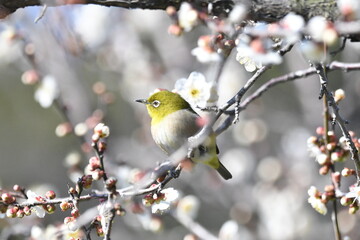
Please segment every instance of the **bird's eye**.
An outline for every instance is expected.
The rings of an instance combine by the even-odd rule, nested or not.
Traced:
[[[156,108],[160,106],[160,101],[156,100],[152,102],[152,106]]]

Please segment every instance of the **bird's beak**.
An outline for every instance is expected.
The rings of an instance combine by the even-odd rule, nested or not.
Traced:
[[[135,102],[146,104],[151,104],[145,99],[139,99],[134,101],[137,101]]]

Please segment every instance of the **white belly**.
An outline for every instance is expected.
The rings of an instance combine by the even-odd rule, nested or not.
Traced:
[[[200,129],[195,120],[199,117],[197,115],[187,110],[180,110],[166,116],[162,121],[154,125],[152,125],[151,130],[153,138],[157,145],[165,152],[169,155],[174,152],[184,144],[185,144],[189,137],[195,135]]]

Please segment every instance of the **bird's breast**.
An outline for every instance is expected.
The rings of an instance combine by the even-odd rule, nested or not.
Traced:
[[[151,126],[151,132],[154,140],[159,147],[168,154],[173,153],[185,143],[189,137],[195,135],[199,131],[200,127],[196,123],[197,115],[187,110],[180,110],[169,114],[160,121],[157,122]]]

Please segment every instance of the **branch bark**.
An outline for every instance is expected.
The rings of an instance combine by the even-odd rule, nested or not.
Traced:
[[[159,10],[164,10],[169,6],[173,6],[178,9],[182,2],[192,2],[203,9],[207,9],[208,5],[211,4],[216,8],[227,8],[232,5],[238,3],[242,3],[248,5],[249,19],[256,21],[274,22],[281,19],[290,12],[294,12],[302,16],[307,20],[314,16],[321,15],[333,21],[339,18],[339,12],[336,4],[336,0],[314,0],[310,1],[306,0],[253,0],[255,1],[243,0],[193,0],[64,0],[60,1],[22,0],[0,0],[0,8],[3,8],[11,12],[15,12],[17,9],[32,6],[39,6],[46,4],[50,6],[54,6],[72,4],[92,4],[110,7],[119,7],[128,9],[132,9],[136,8],[140,9]],[[54,5],[50,5],[53,1]],[[221,13],[225,11],[217,11]]]

